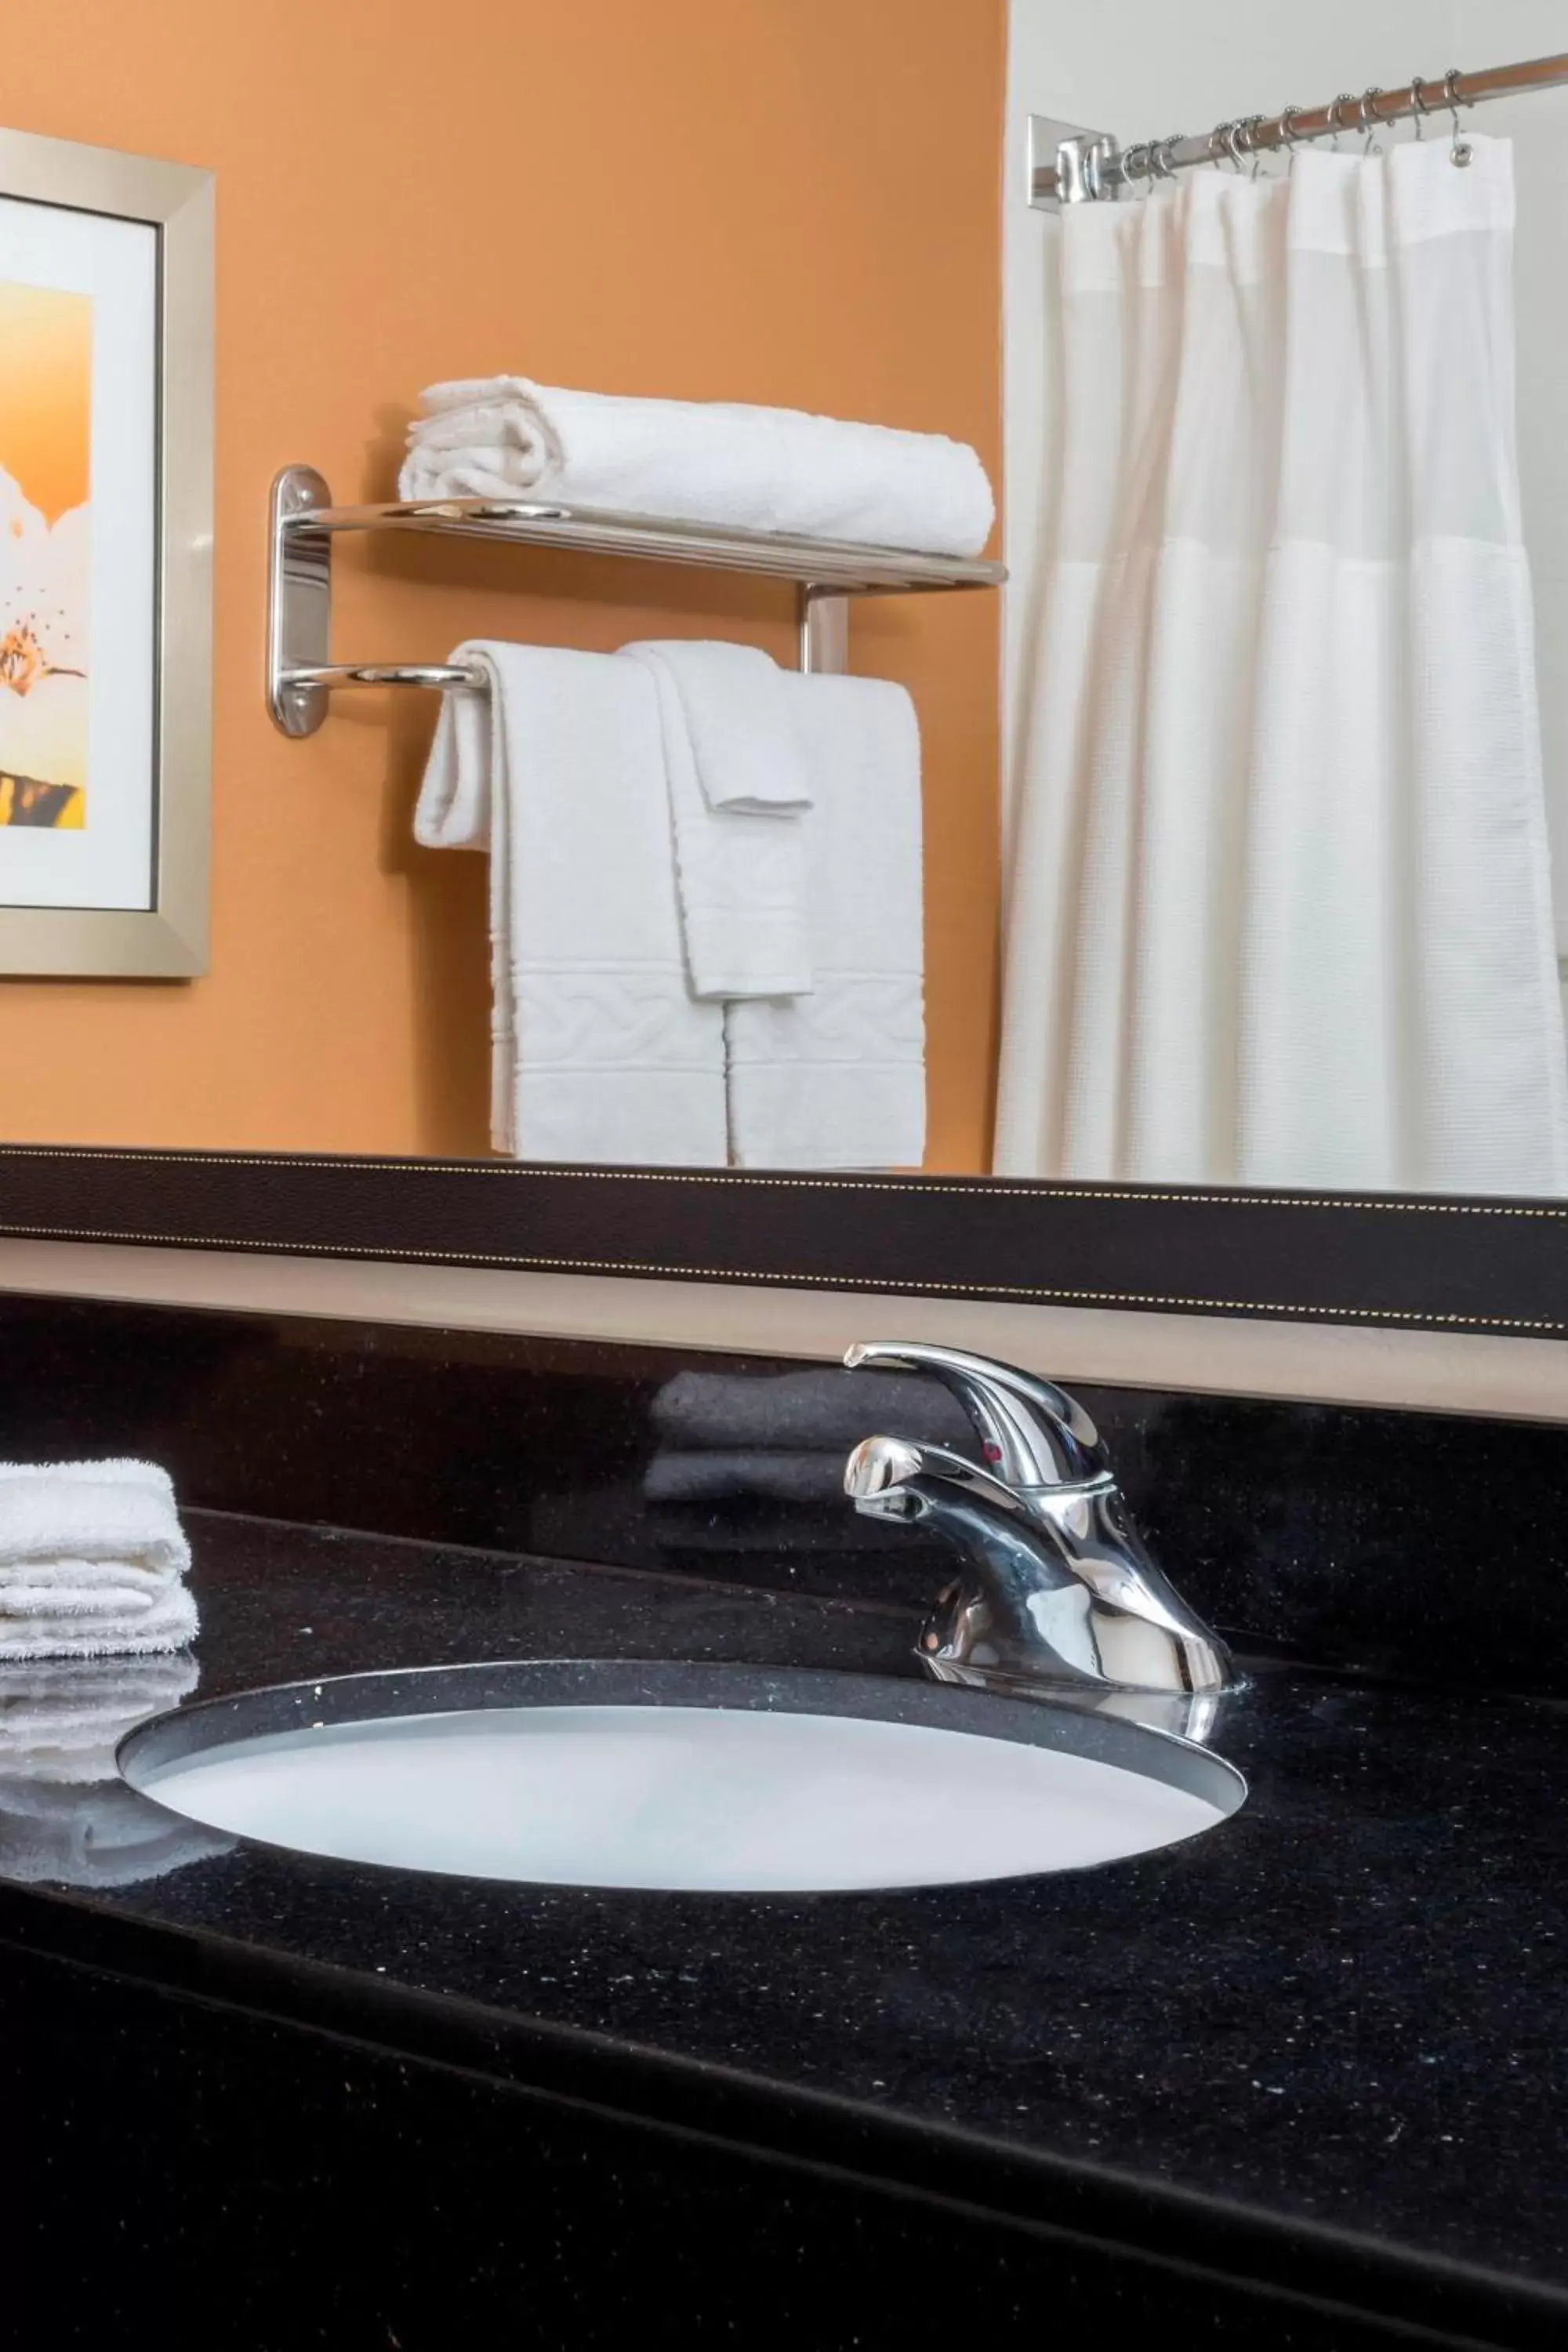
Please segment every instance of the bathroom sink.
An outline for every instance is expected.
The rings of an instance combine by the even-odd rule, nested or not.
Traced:
[[[176,1814],[275,1847],[360,1863],[497,1880],[675,1891],[794,1893],[921,1886],[1044,1873],[1121,1860],[1214,1829],[1245,1800],[1242,1776],[1206,1749],[1111,1716],[923,1684],[829,1672],[629,1662],[551,1660],[355,1675],[265,1689],[181,1708],[138,1727],[120,1746],[120,1771],[134,1790]]]

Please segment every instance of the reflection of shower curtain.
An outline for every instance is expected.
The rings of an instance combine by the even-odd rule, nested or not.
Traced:
[[[1446,140],[1401,146],[1384,160],[1302,152],[1280,182],[1197,173],[1138,206],[1084,204],[1061,215],[1062,453],[1015,841],[996,1163],[1002,1173],[1538,1193],[1568,1191],[1568,1079],[1555,962],[1531,642],[1512,430],[1511,148],[1475,137],[1470,169],[1452,166]]]

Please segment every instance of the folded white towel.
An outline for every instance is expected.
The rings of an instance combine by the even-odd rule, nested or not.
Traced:
[[[99,1656],[176,1650],[197,1632],[197,1608],[184,1578],[191,1559],[167,1474],[156,1465],[125,1459],[44,1465],[0,1465],[0,1659]]]
[[[154,1465],[133,1460],[110,1459],[41,1465],[0,1464],[0,1580],[30,1562],[52,1564],[68,1551],[76,1564],[74,1581],[100,1582],[104,1572],[154,1592],[189,1567],[189,1548],[178,1520],[173,1486],[167,1473]]]
[[[87,1619],[65,1606],[0,1622],[0,1659],[87,1658],[173,1651],[183,1648],[195,1637],[199,1624],[197,1607],[188,1586],[179,1580],[149,1609]]]
[[[622,649],[654,679],[659,705],[682,933],[691,992],[700,999],[797,995],[812,987],[811,940],[803,816],[812,794],[783,673],[760,649],[719,642],[644,641]]]
[[[400,478],[400,495],[412,500],[466,496],[507,499],[535,491],[590,509],[963,556],[977,554],[990,534],[995,502],[984,467],[973,448],[948,438],[765,406],[624,397],[545,386],[515,375],[437,383],[423,392]]]
[[[813,806],[802,820],[807,851],[815,984],[810,995],[728,1003],[725,1007],[731,1156],[736,1165],[752,1168],[919,1167],[924,1151],[925,1109],[920,744],[914,708],[903,688],[877,679],[780,674],[812,781]]]
[[[492,982],[492,1138],[496,1150],[531,1160],[722,1165],[727,1145],[721,1007],[696,1001],[689,990],[679,914],[658,691],[647,668],[614,656],[470,641],[452,659],[484,667],[490,692],[446,696],[416,813],[416,836],[426,846],[489,850]]]

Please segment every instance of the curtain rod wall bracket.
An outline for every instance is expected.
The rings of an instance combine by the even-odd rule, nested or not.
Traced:
[[[1106,167],[1120,159],[1120,151],[1113,136],[1054,118],[1031,114],[1028,119],[1027,163],[1030,206],[1054,212],[1064,205],[1114,198],[1119,188],[1103,178]]]

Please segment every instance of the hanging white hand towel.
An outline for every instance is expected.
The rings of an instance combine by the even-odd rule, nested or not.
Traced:
[[[126,1459],[37,1465],[0,1465],[0,1658],[89,1657],[177,1650],[197,1631],[197,1607],[184,1580],[191,1559],[168,1475],[153,1465]]]
[[[948,437],[763,406],[625,397],[541,385],[518,375],[436,383],[422,393],[400,478],[400,496],[411,500],[466,496],[507,499],[538,490],[594,509],[965,556],[977,555],[991,531],[995,502],[976,451]]]
[[[446,696],[416,813],[415,835],[424,845],[489,851],[492,984],[492,1140],[497,1150],[531,1160],[722,1165],[727,1154],[721,1008],[696,1001],[688,987],[679,915],[658,694],[647,669],[616,656],[489,642],[468,642],[452,657],[485,670],[490,691]]]
[[[925,1125],[921,814],[919,731],[912,702],[901,688],[878,679],[780,673],[811,781],[814,804],[805,819],[815,979],[809,996],[731,1002],[726,1008],[731,1157],[742,1168],[918,1167],[923,1158]]]
[[[691,989],[700,1000],[796,995],[813,987],[805,842],[801,819],[811,803],[810,783],[784,673],[759,649],[721,642],[644,641],[622,650],[655,681],[660,712],[681,923]]]

